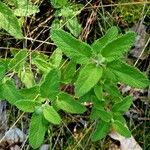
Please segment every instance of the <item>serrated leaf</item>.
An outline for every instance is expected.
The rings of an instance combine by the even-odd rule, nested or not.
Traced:
[[[73,17],[75,18],[68,19],[67,23],[66,24],[67,27],[72,34],[76,37],[78,37],[80,34],[82,30],[82,27],[79,23],[77,19],[77,17]]]
[[[83,68],[81,70],[79,74],[79,76],[75,84],[75,92],[78,97],[79,95],[79,97],[84,95],[85,94],[93,88],[98,82],[102,76],[103,70],[103,69],[92,64],[89,64],[87,65]]]
[[[29,0],[19,0],[15,1],[17,2],[17,7],[14,11],[14,14],[17,16],[29,16],[38,12],[39,12],[39,10],[37,6],[33,5],[31,1]]]
[[[23,111],[26,112],[34,112],[35,111],[35,107],[41,105],[39,103],[33,100],[30,100],[26,99],[28,100],[23,99],[25,100],[20,100],[14,103],[14,104],[18,109]]]
[[[118,30],[117,27],[114,26],[109,29],[108,30],[105,35],[101,38],[96,40],[92,45],[93,51],[97,53],[100,53],[103,48],[109,43],[114,40],[115,40],[118,34]]]
[[[7,80],[6,82],[1,85],[1,91],[0,91],[2,95],[2,97],[6,99],[10,104],[13,104],[21,99],[22,99],[22,97],[19,92],[16,88],[14,84],[11,80]]]
[[[25,99],[35,99],[38,95],[40,93],[39,88],[39,86],[33,86],[35,87],[21,89],[19,91],[20,95]]]
[[[86,108],[77,101],[72,98],[69,94],[64,93],[60,93],[58,96],[58,100],[56,102],[58,107],[63,110],[69,113],[80,114],[84,113],[86,110]]]
[[[104,90],[109,94],[112,96],[118,97],[122,97],[122,96],[119,90],[115,84],[112,83],[114,82],[111,82],[105,81],[104,86]]]
[[[2,62],[0,62],[0,83],[3,78],[4,78],[6,70],[6,65]]]
[[[115,113],[117,112],[113,113],[113,120],[116,120],[122,123],[122,124],[126,124],[126,121],[122,114],[123,113],[117,113],[119,112]]]
[[[54,8],[59,8],[65,6],[67,4],[68,0],[50,0],[52,5],[53,5]]]
[[[91,102],[91,97],[93,93],[92,89],[91,91],[90,91],[84,95],[80,97],[79,96],[78,102],[82,103],[87,102]]]
[[[133,87],[138,88],[143,88],[147,87],[149,82],[147,78],[144,74],[145,73],[140,72],[137,68],[130,66],[127,64],[123,62],[119,61],[114,61],[110,63],[109,63],[107,67],[116,75],[118,81],[119,81]]]
[[[126,112],[127,112],[130,107],[132,103],[132,97],[128,96],[129,97],[126,97],[120,102],[114,104],[112,108],[112,111],[115,112],[123,112],[121,113]]]
[[[100,109],[104,109],[104,108],[105,104],[104,106],[105,100],[103,99],[99,100],[95,95],[91,95],[92,102],[95,108]]]
[[[23,49],[25,50],[21,50],[13,57],[15,58],[11,59],[8,65],[9,69],[14,70],[12,71],[18,72],[20,69],[21,71],[26,61],[28,54],[27,50]]]
[[[96,85],[94,88],[94,92],[96,96],[99,100],[102,100],[103,98],[103,86],[101,85]]]
[[[36,65],[37,68],[41,71],[45,73],[46,71],[47,73],[47,69],[48,71],[51,67],[51,66],[47,61],[45,57],[38,56],[32,59],[32,64]]]
[[[106,45],[101,51],[102,56],[106,58],[109,61],[111,61],[115,59],[118,59],[118,57],[121,57],[124,53],[128,51],[134,43],[135,39],[135,33],[133,32],[127,32],[127,33],[123,35],[115,40]]]
[[[60,78],[60,74],[59,70],[55,69],[50,70],[48,73],[47,73],[45,78],[43,82],[40,87],[40,91],[41,97],[46,98],[50,98],[48,99],[52,100],[56,99],[56,97],[59,92]]]
[[[72,80],[76,72],[76,63],[75,63],[71,61],[65,66],[65,69],[63,70],[62,81],[65,83],[70,83]]]
[[[127,129],[129,128],[125,127],[125,125],[120,122],[116,120],[112,123],[112,126],[117,132],[123,136],[128,138],[131,137],[131,132]]]
[[[104,121],[107,122],[111,122],[109,121],[113,118],[112,117],[111,113],[106,111],[103,109],[97,109],[96,111],[98,112],[99,118],[100,118]]]
[[[19,76],[21,80],[22,84],[23,82],[24,84],[27,88],[30,88],[34,86],[35,82],[33,74],[31,70],[29,69],[24,70],[26,69],[22,70],[21,70],[19,74]]]
[[[93,121],[99,119],[97,118],[101,118],[99,117],[99,113],[98,109],[97,109],[94,107],[93,107],[90,115],[90,119]],[[102,109],[103,109],[103,108],[102,107]]]
[[[103,138],[108,134],[110,128],[110,124],[106,122],[102,121],[100,121],[96,126],[96,128],[94,132],[92,133],[91,138],[92,141],[95,142],[102,139]]]
[[[60,66],[62,59],[62,51],[60,49],[56,49],[53,53],[50,58],[50,62],[54,67],[58,68]]]
[[[62,50],[63,53],[73,61],[81,64],[85,64],[85,63],[89,62],[92,51],[91,52],[91,47],[87,44],[75,38],[68,33],[60,29],[53,29],[51,33],[51,37],[54,42],[58,48]]]
[[[38,114],[35,114],[35,112],[32,116],[29,127],[29,142],[31,146],[35,149],[36,149],[43,143],[45,134],[47,129],[47,124],[46,124],[42,113]]]
[[[0,21],[1,19],[0,24],[0,28],[2,28],[6,30],[9,34],[13,36],[17,39],[22,39],[23,37],[22,33],[21,28],[16,17],[10,8],[2,2],[0,2]]]
[[[57,125],[61,123],[61,118],[57,112],[53,107],[54,106],[45,106],[43,109],[43,114],[46,120],[47,120],[53,124],[56,124]]]

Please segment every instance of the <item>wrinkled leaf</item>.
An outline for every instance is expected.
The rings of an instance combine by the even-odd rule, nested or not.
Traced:
[[[62,53],[63,51],[65,55],[72,59],[72,61],[74,61],[81,64],[85,64],[85,63],[89,62],[89,59],[91,55],[91,47],[87,44],[75,38],[68,33],[60,29],[56,29],[55,31],[53,28],[51,35],[51,37],[54,42],[58,48],[62,50]]]
[[[59,8],[65,6],[67,4],[68,0],[50,0],[52,5],[53,5],[54,8]]]
[[[76,17],[69,19],[66,24],[67,27],[72,34],[76,37],[78,37],[80,34],[82,30],[82,26],[80,25]]]
[[[45,58],[45,57],[38,56],[32,59],[32,64],[36,65],[37,68],[41,71],[45,73],[46,71],[47,73],[47,69],[48,71],[51,67],[51,66],[47,61]]]
[[[107,57],[105,58],[109,61],[115,60],[113,59],[118,59],[118,57],[121,57],[124,53],[128,51],[134,43],[135,39],[135,33],[133,32],[127,32],[127,33],[123,35],[115,40],[106,45],[101,51],[102,56],[105,57]]]
[[[126,126],[122,123],[116,120],[112,123],[112,126],[117,132],[123,136],[128,138],[131,137],[131,132],[127,129],[129,128],[125,127]]]
[[[43,109],[43,114],[45,118],[46,119],[50,122],[54,124],[56,124],[56,125],[61,123],[61,119],[59,115],[55,109],[54,110],[53,106],[45,106]]]
[[[96,128],[94,132],[92,134],[91,139],[94,143],[95,142],[102,139],[103,138],[108,134],[110,126],[110,124],[106,122],[102,121],[100,121],[96,126]]]
[[[69,113],[81,114],[85,112],[86,110],[86,108],[77,101],[72,98],[69,94],[63,93],[61,93],[58,95],[57,106],[58,107],[63,110]]]
[[[46,76],[43,82],[40,87],[40,93],[43,98],[50,98],[48,99],[52,100],[56,99],[56,97],[59,92],[60,78],[60,74],[59,70],[55,69],[53,69],[49,71]]]
[[[3,78],[4,78],[6,70],[6,65],[2,62],[0,62],[0,83]]]
[[[119,81],[133,87],[138,88],[143,88],[147,87],[149,82],[148,81],[147,77],[137,69],[133,67],[128,65],[128,64],[118,61],[114,61],[110,63],[109,62],[108,68],[112,70],[111,71],[116,75],[118,81]]]
[[[50,58],[50,62],[54,67],[58,68],[60,66],[62,59],[62,51],[60,49],[56,49],[53,53]]]
[[[94,92],[96,96],[99,100],[102,100],[103,98],[103,86],[101,85],[96,85],[94,88]]]
[[[76,95],[80,97],[81,96],[82,96],[88,92],[89,91],[97,84],[101,77],[103,72],[103,69],[92,64],[89,64],[87,65],[83,68],[81,70],[79,74],[79,76],[75,84],[75,91]]]
[[[33,86],[35,87],[21,89],[19,91],[20,95],[24,98],[22,99],[35,99],[38,95],[40,93],[39,90],[39,86]]]
[[[1,85],[1,91],[0,92],[3,98],[5,98],[9,103],[13,104],[21,99],[22,99],[22,97],[19,92],[16,88],[16,87],[12,81],[11,80],[7,80],[6,82]]]
[[[14,11],[14,14],[17,16],[29,16],[38,12],[39,12],[39,10],[37,6],[33,5],[31,1],[29,0],[17,0],[17,7]]]
[[[110,112],[108,112],[103,109],[99,109],[101,108],[97,109],[96,110],[99,117],[100,118],[104,121],[106,122],[110,122],[110,121],[112,118],[112,116]]]
[[[76,72],[76,63],[75,63],[71,61],[65,66],[65,69],[63,70],[62,81],[65,83],[70,83],[72,80]]]
[[[26,112],[34,112],[35,111],[35,107],[41,104],[39,104],[39,103],[33,100],[27,100],[29,99],[25,100],[20,100],[13,104],[18,108],[18,109],[23,111]]]
[[[112,95],[110,96],[121,97],[122,96],[117,86],[112,83],[114,82],[111,82],[105,81],[104,85],[104,89],[107,93],[108,91],[108,94]]]
[[[112,108],[112,111],[115,112],[123,112],[121,113],[126,112],[127,112],[130,107],[132,103],[132,97],[128,96],[129,97],[126,97],[120,102],[114,104]]]
[[[31,70],[29,69],[25,69],[27,70],[20,71],[19,75],[22,82],[23,83],[24,83],[27,88],[29,88],[33,87],[35,83],[33,74]]]
[[[0,28],[2,28],[6,30],[9,34],[13,36],[17,39],[22,39],[23,37],[22,33],[21,28],[18,21],[16,17],[10,8],[2,2],[0,2],[0,21],[1,19],[0,24]]]
[[[97,53],[100,53],[103,48],[109,43],[114,40],[115,40],[118,34],[118,30],[117,27],[114,26],[109,29],[108,30],[105,35],[101,38],[96,40],[92,45],[93,51]]]
[[[44,119],[43,114],[35,114],[35,112],[32,116],[29,127],[29,142],[31,146],[35,149],[36,149],[43,143],[45,134],[47,129],[47,124],[46,124]]]
[[[15,57],[11,59],[8,65],[9,69],[16,71],[14,72],[19,72],[17,71],[22,70],[27,58],[28,54],[27,50],[23,49],[25,50],[21,50],[14,56]]]

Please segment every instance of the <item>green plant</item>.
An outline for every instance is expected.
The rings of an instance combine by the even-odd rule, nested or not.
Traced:
[[[126,137],[130,137],[131,134],[126,125],[125,120],[122,115],[128,110],[132,103],[132,96],[125,96],[121,94],[117,86],[118,82],[119,82],[138,88],[145,88],[148,84],[148,80],[146,76],[134,67],[130,66],[126,62],[122,61],[123,56],[133,44],[135,37],[135,32],[128,32],[123,35],[119,35],[116,27],[111,27],[103,37],[97,40],[91,45],[89,45],[75,38],[68,33],[60,29],[53,29],[51,32],[51,37],[57,47],[56,49],[50,57],[37,51],[29,51],[26,49],[11,49],[12,58],[0,59],[0,98],[5,99],[11,104],[16,106],[20,110],[25,112],[32,113],[32,115],[29,127],[29,142],[32,147],[36,149],[43,143],[45,134],[50,126],[56,125],[60,125],[62,121],[61,111],[74,114],[83,114],[87,109],[83,104],[83,102],[89,102],[93,103],[90,119],[96,122],[96,126],[91,136],[92,141],[96,141],[102,139],[110,132],[114,130]],[[17,20],[17,19],[10,9],[0,1],[0,12],[3,16],[5,22],[11,26],[11,31],[2,24],[2,27],[18,39],[23,38],[22,32]],[[68,93],[61,87],[65,84],[71,84],[75,86],[75,94]],[[18,88],[16,88],[16,82],[14,78],[15,77],[23,84]],[[62,58],[63,54],[69,58],[67,59]],[[8,15],[4,14],[7,9]],[[8,18],[9,14],[13,19]]]
[[[53,22],[51,27],[55,29],[58,28],[60,28],[64,23],[66,27],[75,37],[78,37],[80,34],[82,30],[82,27],[79,22],[77,17],[76,16],[78,13],[79,15],[79,10],[81,9],[82,5],[78,4],[75,4],[71,3],[67,0],[51,0],[51,2],[52,6],[56,9],[55,16],[55,18]]]

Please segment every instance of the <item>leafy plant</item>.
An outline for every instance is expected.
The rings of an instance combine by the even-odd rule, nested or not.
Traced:
[[[83,104],[83,102],[89,102],[93,103],[90,118],[91,120],[96,122],[96,126],[91,136],[92,141],[96,141],[102,139],[110,132],[114,130],[124,136],[129,137],[132,135],[126,125],[125,120],[122,115],[129,109],[132,104],[132,97],[122,95],[117,87],[118,82],[119,82],[138,88],[145,88],[148,84],[148,80],[146,76],[134,67],[127,64],[126,62],[122,61],[123,56],[134,43],[135,36],[135,32],[128,32],[123,35],[118,35],[118,31],[116,27],[111,27],[103,37],[97,40],[91,45],[83,42],[75,38],[70,34],[60,29],[53,29],[51,32],[51,37],[57,47],[56,49],[50,57],[41,53],[35,51],[31,52],[26,49],[10,50],[14,58],[0,59],[0,98],[5,99],[11,104],[16,106],[20,110],[24,112],[32,113],[32,115],[29,127],[29,143],[35,150],[43,143],[45,135],[49,127],[55,125],[60,125],[63,119],[61,112],[76,114],[82,114],[88,110]],[[20,26],[18,24],[17,19],[11,10],[4,4],[0,1],[0,11],[6,23],[8,20],[13,30],[9,31],[2,23],[4,29],[17,38],[21,38],[23,37]],[[75,94],[68,93],[62,88],[64,84],[71,84],[75,86]],[[52,4],[59,8],[63,5],[67,3],[67,1],[52,1]],[[14,77],[21,81],[21,86],[17,89]],[[8,18],[5,14],[6,10],[13,18],[13,20]],[[68,58],[64,60],[63,55],[66,55]]]
[[[39,11],[37,6],[33,5],[31,1],[29,0],[12,0],[7,2],[8,5],[2,2],[0,2],[0,20],[1,18],[0,26],[0,30],[1,28],[5,30],[9,33],[9,34],[13,36],[17,39],[23,39],[23,36],[21,28],[19,21],[19,20],[16,16],[22,17],[31,15],[37,13]],[[14,6],[14,9],[9,8],[9,5]]]
[[[71,3],[67,0],[51,0],[51,2],[52,6],[56,9],[55,16],[55,20],[53,21],[52,28],[56,29],[57,28],[61,27],[64,23],[65,25],[70,32],[76,37],[78,37],[80,34],[82,30],[82,28],[79,22],[77,17],[76,16],[78,13],[79,15],[79,9],[83,6],[79,4],[75,4]],[[62,17],[61,18],[61,19],[58,18]]]

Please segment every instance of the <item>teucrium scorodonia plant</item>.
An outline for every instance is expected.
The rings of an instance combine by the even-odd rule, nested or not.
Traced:
[[[28,60],[28,52],[24,49],[14,54],[14,57],[10,60],[0,60],[0,82],[1,80],[0,89],[0,97],[7,100],[10,103],[14,105],[19,109],[25,112],[33,113],[29,127],[29,142],[34,149],[38,148],[43,143],[45,134],[49,125],[60,125],[62,120],[61,112],[76,114],[83,114],[87,109],[83,104],[83,102],[89,102],[93,103],[90,119],[96,122],[96,126],[91,136],[93,142],[104,138],[107,134],[113,130],[115,130],[123,136],[130,137],[131,134],[126,125],[125,119],[122,116],[124,112],[128,111],[132,103],[132,97],[128,96],[123,96],[117,88],[117,83],[119,82],[138,88],[145,88],[148,84],[148,80],[146,76],[134,67],[129,65],[122,59],[124,54],[130,49],[134,42],[135,38],[135,32],[128,32],[122,35],[118,35],[118,31],[116,27],[111,27],[103,37],[97,40],[91,45],[83,42],[75,38],[70,34],[60,29],[52,30],[51,37],[57,47],[57,48],[49,58],[48,56],[35,51],[31,55],[31,63],[34,65],[36,73],[41,75],[40,80],[32,76],[34,76]],[[8,75],[4,76],[7,71],[14,72],[21,80],[24,86],[20,89],[15,88],[15,84],[12,79],[8,78]],[[75,94],[67,93],[62,87],[64,83],[67,84],[71,84],[75,86]],[[21,73],[24,69],[28,69],[28,75],[24,70],[23,79]],[[64,60],[62,56],[63,54],[67,56],[68,60]],[[21,63],[15,63],[19,61]]]

